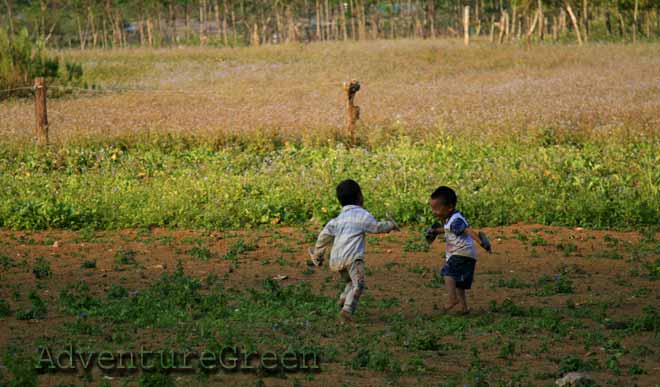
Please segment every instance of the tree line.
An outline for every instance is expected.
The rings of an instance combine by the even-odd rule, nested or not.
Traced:
[[[466,29],[470,36],[486,37],[492,41],[501,43],[518,40],[537,41],[632,41],[657,39],[660,34],[660,0],[403,0],[397,1],[355,0],[55,0],[3,0],[0,22],[10,38],[25,28],[31,36],[49,47],[108,48],[137,46],[154,47],[183,45],[241,46],[315,41],[453,37],[464,37]]]

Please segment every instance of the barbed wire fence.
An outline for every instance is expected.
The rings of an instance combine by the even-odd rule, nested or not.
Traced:
[[[47,103],[47,90],[58,90],[64,93],[70,93],[78,96],[85,95],[94,96],[124,93],[143,93],[169,95],[175,94],[201,96],[217,96],[221,95],[218,90],[194,88],[178,89],[163,89],[143,87],[99,87],[85,88],[76,86],[54,85],[46,85],[45,78],[39,77],[34,79],[34,85],[15,87],[0,90],[0,102],[3,95],[23,91],[28,91],[34,95],[36,124],[35,131],[35,140],[42,145],[48,145],[49,129]],[[351,139],[355,140],[355,126],[359,116],[359,108],[354,103],[355,92],[360,89],[359,82],[355,80],[347,82],[326,82],[321,84],[315,83],[314,88],[341,86],[346,111],[345,116],[346,129]],[[269,85],[268,89],[295,90],[307,90],[311,86],[303,84],[280,86]],[[246,109],[223,106],[222,109],[234,113],[240,113]],[[258,86],[247,88],[251,91],[259,90]],[[58,111],[50,110],[57,115],[61,115]],[[357,84],[357,90],[354,89]]]

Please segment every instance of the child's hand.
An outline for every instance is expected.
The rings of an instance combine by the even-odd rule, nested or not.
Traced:
[[[317,254],[315,250],[311,247],[308,251],[311,260],[315,266],[319,267],[323,265],[323,255],[321,254],[322,255]]]
[[[387,213],[385,214],[388,221],[392,222],[393,226],[393,230],[396,231],[400,231],[400,229],[398,225],[394,219]]]
[[[481,230],[478,234],[480,244],[487,252],[492,253],[492,247],[490,242],[487,236]]]
[[[427,242],[427,243],[431,244],[437,237],[439,235],[442,233],[442,229],[440,224],[438,223],[433,223],[425,233],[425,238]]]

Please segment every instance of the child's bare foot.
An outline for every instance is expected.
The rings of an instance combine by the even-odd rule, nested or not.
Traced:
[[[354,321],[350,313],[344,310],[343,309],[340,313],[340,315],[345,322],[349,323],[353,323]]]
[[[457,305],[458,305],[458,301],[451,302],[451,301],[446,304],[445,304],[443,308],[443,312],[447,312],[449,311]]]

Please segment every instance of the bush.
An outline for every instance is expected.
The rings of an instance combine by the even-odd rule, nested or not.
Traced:
[[[6,92],[0,92],[0,100],[11,97],[26,97],[31,95],[31,87],[33,83],[33,79],[37,77],[45,77],[48,85],[53,84],[61,86],[81,86],[83,71],[81,64],[73,62],[65,62],[65,66],[60,66],[60,58],[47,56],[44,52],[44,46],[42,42],[32,42],[26,29],[21,30],[19,34],[10,36],[5,29],[0,28],[0,90],[19,89]],[[53,94],[62,94],[61,90],[57,89]]]

